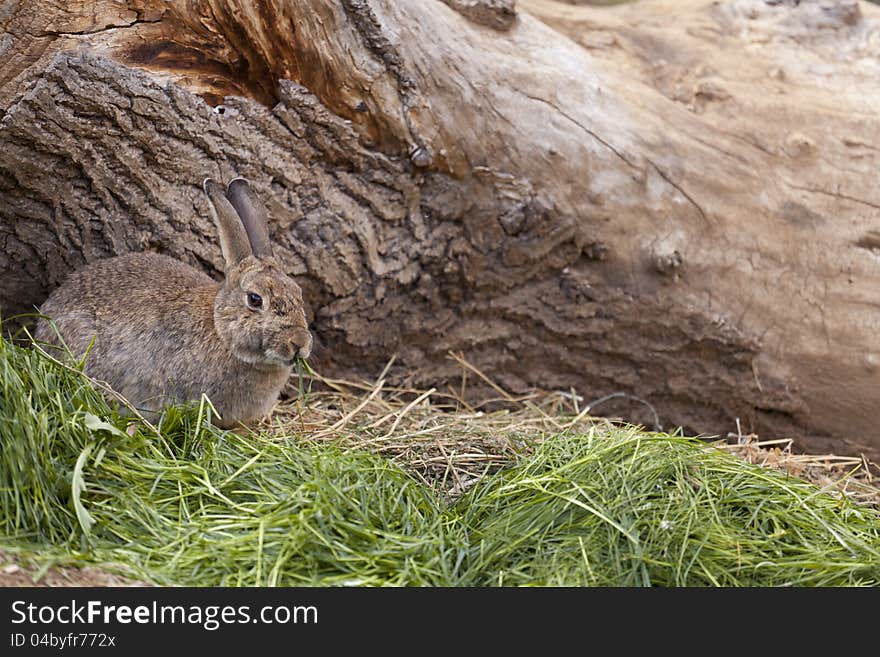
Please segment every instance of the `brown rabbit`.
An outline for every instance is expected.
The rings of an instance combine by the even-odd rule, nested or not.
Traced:
[[[309,357],[312,341],[305,316],[301,288],[283,272],[272,254],[265,210],[255,199],[246,179],[233,179],[225,190],[210,178],[204,181],[204,189],[210,200],[225,263],[225,281],[219,284],[198,270],[166,256],[149,253],[127,254],[94,263],[75,273],[49,296],[40,312],[54,321],[57,331],[43,319],[34,334],[38,341],[59,344],[58,335],[75,355],[82,357],[94,337],[94,344],[86,359],[85,372],[105,382],[140,409],[153,413],[170,404],[199,400],[206,393],[221,417],[217,424],[225,428],[267,416],[290,375],[296,359]]]

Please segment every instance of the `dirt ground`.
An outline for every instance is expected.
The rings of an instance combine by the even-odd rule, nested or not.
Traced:
[[[135,580],[125,578],[98,568],[86,567],[52,566],[39,578],[39,566],[10,552],[0,550],[0,586],[5,587],[108,587],[131,586],[150,586],[149,584]]]

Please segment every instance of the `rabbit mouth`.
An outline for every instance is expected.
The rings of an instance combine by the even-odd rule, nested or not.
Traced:
[[[278,366],[289,367],[293,366],[299,358],[299,354],[289,357],[282,356],[276,352],[270,351],[265,354],[266,363]]]

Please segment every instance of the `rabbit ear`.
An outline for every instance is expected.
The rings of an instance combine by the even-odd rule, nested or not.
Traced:
[[[241,221],[235,209],[224,194],[223,186],[209,178],[203,182],[203,187],[210,200],[211,210],[219,233],[221,249],[224,257],[227,271],[247,257],[253,255],[249,240]]]
[[[255,197],[246,178],[237,178],[229,182],[227,187],[226,196],[240,217],[246,231],[254,255],[258,257],[272,257],[272,248],[268,228],[268,220],[266,212],[263,206]]]

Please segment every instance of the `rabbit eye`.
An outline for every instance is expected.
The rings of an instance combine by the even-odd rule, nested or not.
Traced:
[[[261,296],[257,294],[252,292],[247,292],[247,304],[249,308],[254,309],[261,309],[263,305],[263,300]]]

